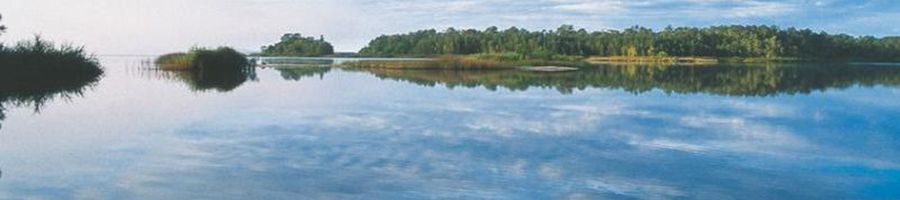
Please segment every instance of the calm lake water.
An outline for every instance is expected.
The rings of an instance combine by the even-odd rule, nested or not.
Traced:
[[[287,70],[259,69],[241,76],[218,79],[145,70],[142,57],[101,57],[108,74],[95,85],[67,97],[43,99],[37,113],[35,105],[4,102],[0,134],[0,199],[309,199],[793,199],[900,199],[900,65],[735,66],[600,66],[575,72],[545,73],[510,71],[442,71],[352,70],[324,68],[307,68]]]

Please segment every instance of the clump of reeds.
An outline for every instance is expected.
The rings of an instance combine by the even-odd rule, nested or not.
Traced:
[[[82,95],[85,88],[92,85],[98,81],[104,72],[96,57],[85,52],[83,48],[69,45],[58,46],[39,37],[36,37],[32,40],[24,41],[12,46],[0,45],[0,121],[5,117],[3,112],[6,106],[34,106],[35,112],[39,111],[41,106],[46,102],[56,98],[69,98]]]
[[[220,47],[215,49],[199,48],[193,48],[185,53],[176,53],[166,54],[157,58],[155,62],[160,69],[169,70],[229,70],[242,69],[247,67],[250,65],[249,61],[245,55],[229,47]]]
[[[69,88],[73,86],[81,86],[98,81],[104,72],[96,57],[85,52],[83,48],[69,45],[56,45],[39,37],[36,37],[32,40],[21,42],[11,47],[0,45],[0,93],[18,93],[40,91],[51,91],[61,88]]]
[[[239,86],[248,80],[255,80],[255,70],[245,55],[229,47],[220,47],[215,49],[199,48],[193,48],[187,52],[183,53],[173,53],[164,55],[157,58],[155,62],[159,69],[176,72],[175,78],[183,81],[189,85],[193,90],[202,91],[213,89],[220,91],[229,91]]]

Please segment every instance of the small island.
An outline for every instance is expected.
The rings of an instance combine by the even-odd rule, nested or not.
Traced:
[[[283,35],[278,43],[262,47],[262,52],[258,55],[267,56],[281,56],[304,57],[317,57],[335,54],[333,47],[329,42],[325,41],[324,36],[320,36],[318,39],[311,37],[305,37],[301,34],[297,33],[291,33]]]
[[[246,55],[237,51],[230,47],[207,48],[195,47],[186,52],[180,52],[163,55],[157,58],[154,62],[158,69],[174,74],[173,79],[179,80],[189,85],[192,90],[197,91],[204,91],[212,89],[223,92],[233,90],[248,80],[255,80],[255,72],[254,67]]]

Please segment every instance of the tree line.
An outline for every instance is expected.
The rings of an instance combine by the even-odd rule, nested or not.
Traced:
[[[900,37],[851,36],[846,34],[832,34],[805,29],[789,28],[785,29],[774,26],[748,26],[738,25],[697,28],[693,27],[667,27],[658,31],[643,27],[636,26],[621,30],[588,31],[584,29],[577,29],[570,25],[564,25],[554,30],[531,31],[514,27],[502,30],[492,26],[484,30],[469,29],[459,30],[452,28],[442,31],[431,29],[402,34],[383,35],[371,41],[360,53],[367,56],[385,56],[389,57],[406,56],[420,57],[449,54],[459,55],[476,54],[503,54],[512,53],[525,58],[544,58],[556,55],[581,56],[666,56],[689,57],[746,57],[779,58],[852,59],[881,60],[900,60]]]
[[[306,37],[298,33],[289,33],[283,35],[278,43],[262,47],[262,54],[269,56],[301,56],[314,57],[334,54],[333,46],[329,42],[325,41],[324,36],[320,36],[319,38],[310,37]]]

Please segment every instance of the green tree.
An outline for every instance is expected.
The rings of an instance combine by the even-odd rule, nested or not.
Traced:
[[[739,25],[703,27],[667,27],[660,31],[638,26],[631,27],[621,31],[615,30],[589,31],[569,25],[565,25],[553,30],[530,31],[514,27],[501,31],[496,27],[489,27],[484,30],[467,29],[461,30],[450,28],[440,32],[433,29],[394,35],[383,35],[371,41],[360,53],[371,56],[401,56],[424,57],[445,54],[514,54],[519,58],[547,58],[555,55],[578,56],[690,56],[713,57],[758,57],[773,58],[786,57],[819,59],[900,60],[900,41],[899,37],[878,38],[866,36],[854,37],[843,34],[831,34],[804,29],[791,28],[783,29],[773,26],[747,26]]]
[[[333,46],[329,42],[325,41],[324,36],[320,36],[319,38],[309,37],[305,37],[301,34],[297,33],[289,33],[283,35],[278,43],[271,45],[262,47],[262,54],[270,56],[307,56],[314,57],[334,54]]]

